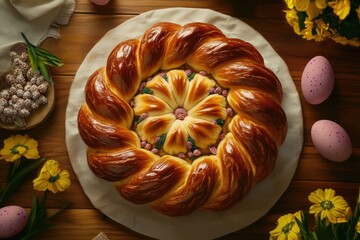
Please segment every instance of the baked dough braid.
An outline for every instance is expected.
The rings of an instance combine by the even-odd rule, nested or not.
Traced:
[[[78,128],[83,141],[88,145],[87,160],[90,168],[98,177],[114,182],[116,189],[126,199],[137,204],[148,204],[160,213],[171,216],[187,215],[198,209],[217,211],[228,209],[245,197],[254,184],[266,178],[273,169],[278,155],[278,149],[286,137],[287,129],[287,119],[281,106],[282,98],[282,87],[276,75],[264,65],[263,57],[251,44],[238,39],[228,38],[215,26],[199,22],[182,25],[166,22],[162,22],[154,25],[147,30],[140,39],[131,39],[120,43],[112,51],[108,57],[106,65],[93,73],[88,79],[85,90],[85,101],[78,114]],[[182,154],[189,141],[191,150],[195,144],[203,152],[195,158]],[[192,81],[187,81],[186,71],[172,70],[189,68],[194,72],[206,72],[211,78],[196,74]],[[145,143],[158,144],[158,137],[167,134],[163,147],[153,151],[147,147]],[[210,87],[217,87],[223,91],[223,95],[209,94]],[[146,88],[152,94],[139,94],[139,89],[147,82]],[[163,71],[169,71],[165,79],[157,75],[151,80],[145,80]],[[175,118],[174,108],[184,105],[191,109],[180,108]],[[220,125],[216,123],[218,118],[223,120]],[[143,111],[148,114],[143,117],[139,117]],[[231,114],[227,112],[227,108],[231,110]],[[211,146],[217,146],[209,151]]]

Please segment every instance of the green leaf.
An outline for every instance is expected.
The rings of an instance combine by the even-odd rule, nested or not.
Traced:
[[[29,41],[23,33],[21,33],[27,45],[27,51],[29,56],[30,62],[33,72],[37,72],[39,70],[44,77],[48,82],[52,82],[52,80],[51,76],[49,72],[48,66],[63,66],[64,64],[62,60],[50,52],[34,45]]]
[[[25,230],[21,232],[21,233],[18,237],[18,239],[23,240],[30,239],[40,232],[49,228],[54,225],[53,224],[49,224],[48,221],[59,215],[59,214],[71,205],[72,203],[67,204],[57,211],[52,215],[47,217],[46,212],[46,204],[48,191],[45,191],[43,196],[41,200],[41,202],[39,202],[36,196],[37,195],[33,195],[33,200],[27,225],[26,226]]]
[[[28,233],[32,232],[33,228],[34,227],[37,214],[38,210],[38,201],[36,196],[34,195],[33,194],[33,198],[31,207],[29,216],[27,226],[26,224],[25,232]]]
[[[188,77],[189,82],[191,82],[195,76],[195,73],[191,73]]]
[[[314,233],[309,230],[309,214],[306,212],[302,212],[301,216],[301,220],[295,217],[295,220],[300,229],[300,233],[303,240],[317,240],[315,236],[312,234]]]
[[[7,185],[2,194],[0,197],[0,206],[2,206],[9,196],[15,192],[22,183],[25,178],[47,160],[46,158],[41,158],[36,160],[32,160],[27,164],[17,170],[13,175],[13,176],[7,184]]]
[[[40,56],[47,57],[48,59],[55,60],[62,63],[62,60],[61,59],[50,52],[49,51],[42,48],[36,47],[38,48],[35,48],[36,53]]]
[[[168,81],[168,76],[165,74],[163,77],[163,78],[167,83]]]
[[[326,221],[326,219],[322,219],[317,221],[317,226],[315,230],[316,235],[318,240],[327,239],[332,239],[332,231],[331,224],[327,224]]]
[[[40,61],[39,64],[39,68],[41,73],[48,82],[52,82],[52,80],[47,67],[44,63]]]
[[[141,93],[146,94],[153,94],[153,91],[150,89],[146,87],[144,87],[141,92]]]
[[[57,216],[67,208],[71,206],[72,204],[73,203],[69,203],[65,205],[60,209],[52,215],[46,218],[44,221],[48,221],[52,219]]]
[[[216,124],[222,127],[223,125],[224,127],[225,121],[226,120],[221,119],[217,119],[216,122]]]
[[[39,67],[38,66],[38,62],[37,57],[32,47],[28,47],[27,50],[28,55],[30,60],[30,64],[32,68],[32,70],[33,72],[37,72]]]
[[[38,209],[37,214],[35,218],[35,224],[39,224],[38,223],[43,221],[46,217],[46,204],[48,191],[45,191],[41,201],[39,205],[38,204]]]
[[[163,146],[165,142],[166,138],[166,134],[162,134],[160,137],[159,141],[155,143],[155,147],[160,150]]]
[[[18,239],[21,240],[25,240],[32,239],[34,236],[42,231],[47,229],[51,227],[54,224],[42,224],[44,225],[37,226],[35,230],[34,228],[32,231],[28,233],[26,232],[27,233],[22,233],[19,237]]]

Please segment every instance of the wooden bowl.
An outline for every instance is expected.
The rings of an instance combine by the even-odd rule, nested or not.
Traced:
[[[40,106],[40,108],[31,112],[30,116],[25,119],[27,125],[23,126],[18,126],[14,124],[8,124],[1,121],[0,122],[0,128],[10,130],[25,130],[33,128],[43,123],[48,117],[54,108],[55,104],[55,92],[54,85],[55,84],[51,83],[48,85],[48,89],[46,93],[46,96],[48,100],[47,104],[45,105]],[[12,47],[10,51],[14,51],[21,54],[22,52],[26,51],[26,44],[22,43],[17,43]],[[1,76],[0,81],[1,85],[4,85],[5,81],[5,76]],[[4,86],[0,86],[0,90],[4,88]]]

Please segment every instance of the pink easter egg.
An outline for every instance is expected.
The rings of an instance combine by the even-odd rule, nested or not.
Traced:
[[[340,162],[347,160],[351,156],[352,150],[352,145],[349,137],[346,131],[338,124],[332,121],[328,120],[319,120],[312,125],[311,132],[311,137],[314,145],[318,152],[324,157],[332,161]]]

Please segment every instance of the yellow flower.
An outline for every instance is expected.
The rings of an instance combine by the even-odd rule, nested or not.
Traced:
[[[289,9],[293,9],[295,5],[294,4],[294,0],[284,0],[286,4]]]
[[[360,219],[357,223],[356,228],[357,233],[359,233],[360,235]]]
[[[60,192],[66,190],[71,185],[70,176],[69,172],[66,170],[61,170],[58,162],[54,160],[47,160],[42,168],[39,173],[39,174],[37,178],[33,180],[34,188],[36,190],[40,191],[44,191],[49,190],[54,193]]]
[[[323,12],[321,10],[327,7],[326,0],[314,0],[316,1],[310,0],[294,0],[294,5],[296,10],[301,11],[306,11],[307,14],[310,19],[312,19],[316,17]]]
[[[282,216],[278,219],[277,227],[274,230],[270,231],[270,240],[300,240],[301,238],[300,231],[299,227],[296,222],[295,217],[301,220],[301,211],[299,211],[293,214],[289,214]]]
[[[17,135],[13,136],[12,134],[12,136],[4,140],[4,148],[0,150],[0,159],[4,159],[5,161],[12,162],[18,159],[22,156],[23,156],[28,159],[37,159],[40,157],[37,149],[38,145],[37,141],[31,138],[30,139],[28,135]]]
[[[356,10],[358,19],[360,20],[360,5]]]
[[[299,23],[299,19],[297,13],[294,9],[290,9],[292,10],[287,10],[285,11],[286,15],[286,19],[289,24],[293,27],[295,33],[299,35],[301,34]]]
[[[330,7],[332,7],[335,14],[338,16],[340,20],[343,20],[349,15],[351,6],[350,5],[350,0],[337,0],[329,2]]]
[[[311,214],[315,214],[315,218],[326,219],[332,223],[336,223],[338,218],[342,218],[346,215],[346,211],[349,206],[342,196],[335,196],[335,191],[332,189],[325,189],[325,191],[319,189],[310,194],[308,198],[310,202],[315,204],[311,206],[309,211]]]

